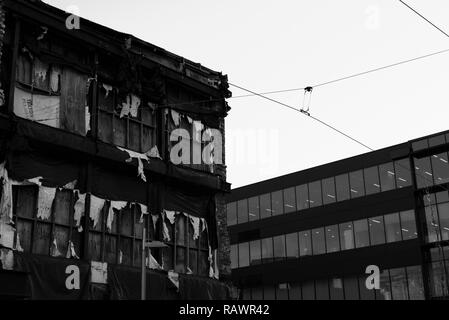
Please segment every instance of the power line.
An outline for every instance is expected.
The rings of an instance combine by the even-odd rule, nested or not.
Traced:
[[[400,2],[411,10],[416,14],[419,16],[434,27],[435,28],[445,35],[445,36],[449,37],[449,34],[444,31],[433,23],[428,19],[425,17],[420,13],[409,5],[403,1],[401,0],[399,0]]]

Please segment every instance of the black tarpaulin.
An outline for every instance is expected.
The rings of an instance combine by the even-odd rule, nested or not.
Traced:
[[[179,291],[181,300],[226,300],[230,299],[230,292],[229,287],[225,284],[216,280],[203,278],[196,276],[179,274]]]
[[[113,300],[141,300],[141,273],[139,269],[108,265],[108,282],[112,301]],[[170,281],[165,273],[147,270],[147,289],[146,294],[147,300],[174,300],[178,299],[177,289]]]
[[[25,254],[19,254],[15,256],[16,270],[28,273],[28,277],[32,300],[80,300],[87,299],[89,295],[89,282],[90,266],[88,262],[77,260],[59,259],[50,257],[29,255]],[[76,288],[72,288],[72,284],[76,284]]]

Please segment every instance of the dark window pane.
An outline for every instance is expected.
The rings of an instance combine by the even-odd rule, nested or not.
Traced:
[[[120,233],[123,235],[128,236],[132,236],[133,234],[133,213],[132,209],[128,207],[127,207],[120,212],[120,213],[117,217],[121,218],[121,223],[120,227],[121,231]]]
[[[249,266],[249,258],[250,260],[249,253],[249,243],[242,243],[240,244],[239,245],[239,266],[240,268]]]
[[[57,245],[58,252],[57,253],[53,244],[52,243],[52,247],[54,256],[66,257],[69,241],[69,233],[70,229],[65,227],[55,227],[54,233],[54,237],[56,241]]]
[[[400,223],[399,214],[398,213],[394,213],[394,214],[387,215],[383,218],[385,218],[386,238],[387,243],[391,243],[399,241],[403,240],[402,239],[402,235]]]
[[[328,280],[326,279],[322,279],[324,280],[317,280],[316,283],[316,300],[329,300],[329,291]]]
[[[366,194],[368,195],[378,193],[380,192],[380,185],[378,168],[376,165],[375,167],[369,168],[364,170],[365,186]]]
[[[20,244],[25,253],[30,253],[31,251],[32,235],[33,224],[34,223],[20,220],[17,223],[17,237],[19,237]]]
[[[183,215],[178,215],[176,218],[176,244],[179,246],[186,246],[187,242],[187,238],[186,223],[186,217]]]
[[[105,261],[112,264],[116,264],[118,262],[117,255],[117,238],[114,236],[106,236],[105,239],[105,248],[104,246]],[[101,235],[98,239],[98,240],[101,239]]]
[[[344,279],[345,300],[359,300],[359,296],[358,279],[355,277],[350,277]]]
[[[410,164],[409,159],[404,159],[395,162],[396,179],[396,183],[398,188],[402,188],[407,187],[412,185],[412,182]]]
[[[198,251],[196,250],[189,250],[189,268],[192,272],[194,274],[198,274]]]
[[[415,218],[415,214],[413,210],[410,211],[402,212],[400,214],[402,230],[402,234],[403,240],[406,240],[413,239],[417,238],[416,222]]]
[[[250,250],[251,258],[250,265],[256,265],[261,263],[261,241],[259,240],[255,240],[250,243]]]
[[[248,222],[248,204],[247,199],[242,200],[238,201],[237,205],[238,215],[238,222],[239,224]]]
[[[433,185],[433,173],[432,173],[430,157],[419,158],[421,159],[416,158],[414,159],[415,163],[416,174],[417,184],[418,188],[425,188]]]
[[[404,268],[398,268],[400,269],[396,269],[390,270],[391,283],[392,289],[392,294],[393,300],[409,300],[408,293],[406,272]]]
[[[440,228],[442,236],[442,240],[444,241],[449,240],[449,203],[445,203],[443,204],[439,204],[438,206],[438,210],[440,222]]]
[[[299,258],[299,252],[298,239],[298,235],[297,233],[294,233],[286,235],[287,257],[288,259],[293,258]]]
[[[289,296],[289,300],[301,300],[302,298],[301,287],[300,283],[294,283],[290,284]]]
[[[50,251],[51,227],[51,225],[42,223],[37,223],[35,232],[34,236],[33,249],[33,254],[44,255],[49,255]]]
[[[413,151],[418,151],[429,148],[428,147],[428,140],[426,139],[420,141],[414,142],[412,144]]]
[[[381,188],[382,192],[383,192],[395,189],[396,187],[395,183],[396,179],[395,174],[393,163],[388,163],[379,166],[380,177],[381,183]]]
[[[390,279],[389,276],[389,272],[388,270],[384,270],[381,274],[380,279],[380,290],[376,290],[376,300],[392,300],[391,287]]]
[[[301,185],[296,187],[296,191],[297,209],[299,210],[303,210],[309,208],[309,203],[308,186],[306,183],[305,185]]]
[[[432,147],[440,145],[445,144],[445,137],[444,135],[440,135],[432,138],[429,138],[429,147]]]
[[[361,170],[359,171],[352,172],[349,174],[350,178],[350,187],[351,197],[352,199],[364,196],[365,194],[364,186],[363,171]]]
[[[259,300],[257,301],[263,300],[263,287],[259,287],[261,286],[252,288],[252,300]]]
[[[231,245],[231,268],[234,269],[238,268],[238,246],[236,245]]]
[[[162,249],[162,256],[164,268],[166,271],[173,270],[174,270],[174,249],[171,245],[169,247]],[[238,256],[235,256],[235,259],[233,255],[232,246],[231,248],[231,268],[234,264],[237,265],[238,263]],[[234,252],[237,253],[237,252],[238,251]]]
[[[243,301],[247,301],[251,300],[251,289],[242,289],[242,299]]]
[[[344,300],[343,280],[344,279],[338,278],[334,278],[329,281],[330,297],[331,300]]]
[[[284,260],[286,256],[286,252],[285,235],[281,235],[283,236],[278,236],[273,238],[274,246],[274,256],[275,260]]]
[[[273,239],[271,238],[265,238],[267,239],[262,239],[262,263],[267,263],[272,262],[273,258]]]
[[[295,189],[295,188],[284,189],[284,212],[287,213],[293,212],[296,211]]]
[[[227,204],[227,225],[230,226],[237,224],[237,206],[235,202],[233,202]]]
[[[322,189],[323,187],[322,195],[324,204],[336,203],[336,199],[335,182],[334,178],[327,178],[329,179],[322,180]]]
[[[385,232],[384,225],[383,216],[378,216],[380,217],[376,217],[368,219],[369,223],[370,237],[371,241],[371,245],[376,245],[385,244]]]
[[[340,251],[339,234],[338,225],[336,225],[332,226],[326,227],[326,243],[327,253],[331,253]]]
[[[288,284],[280,284],[276,286],[276,300],[278,301],[282,301],[289,300],[289,288]]]
[[[33,219],[36,206],[35,202],[37,195],[37,188],[25,186],[25,187],[20,186],[20,187],[13,186],[13,190],[17,190],[16,212],[15,212],[18,217],[28,218]]]
[[[312,239],[313,251],[313,255],[317,255],[324,254],[326,253],[325,242],[325,233],[324,228],[318,228],[320,229],[316,229],[312,230]]]
[[[322,204],[322,198],[321,185],[321,181],[317,181],[315,182],[309,183],[309,192],[310,200],[309,198],[310,206],[311,208],[321,206]]]
[[[315,300],[315,285],[314,281],[309,281],[302,284],[302,290],[303,300]]]
[[[89,259],[93,261],[101,261],[101,234],[90,233],[89,236],[88,249],[89,251],[88,256],[89,254]],[[114,255],[110,262],[115,264],[116,263],[115,258],[115,252],[114,250]]]
[[[63,191],[57,191],[54,204],[55,210],[54,208],[55,216],[55,223],[64,225],[69,226],[70,224],[70,214],[71,202],[72,192],[70,191],[65,190]]]
[[[258,197],[254,197],[249,199],[248,198],[249,212],[249,220],[251,221],[255,221],[260,219],[260,212],[259,203],[259,199]]]
[[[311,232],[309,231],[302,231],[304,232],[299,232],[299,238],[300,252],[300,256],[305,256],[312,255],[312,249]]]
[[[175,271],[179,273],[185,273],[187,272],[186,268],[187,262],[187,252],[186,248],[182,247],[177,247],[176,250],[176,262]]]
[[[449,193],[446,191],[442,191],[444,192],[438,192],[436,195],[436,199],[437,203],[449,202]]]
[[[410,300],[424,300],[424,292],[422,276],[421,267],[419,266],[415,266],[411,267],[408,267],[407,270],[408,285]]]
[[[349,200],[350,198],[350,193],[349,176],[348,174],[344,174],[336,177],[337,201],[342,201]]]
[[[368,226],[368,222],[365,218],[364,220],[355,221],[354,224],[354,228],[355,240],[356,248],[361,248],[366,247],[370,245],[369,238]]]
[[[283,196],[282,191],[276,191],[278,192],[274,192],[271,194],[272,206],[272,216],[284,214],[283,213]]]
[[[375,300],[375,290],[369,290],[366,286],[366,282],[368,275],[363,276],[359,277],[359,281],[360,297],[361,300]]]
[[[350,222],[346,223],[340,224],[340,237],[341,249],[344,250],[349,250],[354,249],[354,237],[353,226],[352,222]]]
[[[271,285],[266,285],[264,288],[264,300],[273,301],[276,299],[275,296],[275,287]]]
[[[271,217],[272,210],[271,209],[271,198],[270,194],[267,194],[260,196],[261,219]]]
[[[141,140],[140,130],[141,128],[140,124],[133,121],[129,121],[129,145],[129,149],[140,152],[140,151],[144,151],[140,149]]]
[[[434,177],[434,183],[437,184],[443,184],[449,182],[449,163],[448,154],[445,152],[440,154],[432,156],[432,165]]]
[[[122,264],[125,265],[132,265],[132,239],[130,239],[122,237],[120,240],[120,257],[121,261],[118,262]]]
[[[200,251],[199,254],[199,275],[204,276],[208,276],[209,274],[210,268],[209,257],[209,253],[206,251]]]

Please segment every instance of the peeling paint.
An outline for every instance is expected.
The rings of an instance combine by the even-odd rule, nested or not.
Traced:
[[[214,278],[217,280],[219,280],[219,275],[218,258],[218,251],[216,248],[214,251]]]
[[[117,263],[122,264],[123,260],[123,253],[120,249],[119,252],[119,262]]]
[[[85,204],[86,194],[82,194],[78,192],[78,199],[74,206],[74,219],[76,222],[76,226],[78,227],[78,231],[82,233],[83,229],[81,225],[81,219],[84,215],[85,211]]]
[[[7,270],[10,271],[14,270],[14,255],[12,250],[4,249],[0,249],[0,260],[2,267],[3,270]]]
[[[189,116],[186,117],[188,122],[190,123],[188,124],[192,124],[193,123],[193,119]]]
[[[193,271],[188,267],[187,266],[187,270],[186,274],[188,275],[192,275],[193,273]]]
[[[91,121],[91,116],[88,105],[87,107],[86,105],[85,110],[85,134],[86,134],[91,130],[90,119]]]
[[[37,218],[43,220],[49,220],[52,212],[52,206],[55,198],[56,192],[56,188],[50,188],[42,186],[39,187],[38,204],[38,209]]]
[[[105,200],[97,197],[93,195],[91,195],[90,200],[90,219],[94,222],[93,227],[95,228],[97,225],[99,220],[99,216],[101,211],[104,207],[105,203]]]
[[[114,209],[120,211],[124,209],[128,204],[127,202],[119,201],[111,201],[108,214],[107,221],[107,227],[110,232],[112,230],[112,226],[115,214]]]

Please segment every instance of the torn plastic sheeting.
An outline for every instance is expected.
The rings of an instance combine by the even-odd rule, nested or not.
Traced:
[[[200,233],[200,218],[195,217],[188,215],[187,216],[191,224],[192,224],[193,230],[194,228],[193,240],[195,240],[199,239]]]
[[[87,105],[85,108],[85,134],[87,134],[91,129],[90,121],[91,119],[91,115],[89,109],[89,108]]]
[[[157,215],[152,215],[152,219],[153,225],[154,230],[157,230],[157,223],[159,219],[159,216]]]
[[[144,217],[144,215],[148,215],[149,214],[148,209],[148,207],[147,206],[142,204],[138,204],[140,207],[141,212],[141,216],[139,222],[139,223],[143,223],[144,221],[143,215]]]
[[[18,252],[24,252],[24,250],[21,245],[20,236],[18,232],[16,234],[16,244],[14,250]]]
[[[97,225],[99,220],[99,216],[101,211],[104,207],[105,203],[105,200],[97,197],[93,195],[91,195],[90,200],[90,217],[93,222],[94,222],[93,227],[95,228]]]
[[[140,98],[135,95],[131,94],[133,95],[127,95],[126,100],[126,102],[122,102],[120,118],[122,118],[125,116],[131,115],[132,117],[136,118],[138,114],[138,108],[140,107],[141,103],[141,102]]]
[[[139,177],[145,182],[147,182],[147,179],[144,172],[144,168],[143,164],[142,159],[139,158],[137,159],[138,163],[138,177]]]
[[[167,224],[165,220],[165,211],[162,212],[162,217],[163,233],[163,237],[164,241],[169,242],[171,241],[170,232],[168,228]]]
[[[60,86],[60,79],[61,73],[62,73],[60,68],[56,67],[53,66],[52,69],[50,76],[50,87],[53,92],[59,92]]]
[[[69,241],[68,249],[67,251],[66,258],[69,259],[75,259],[79,260],[80,259],[76,252],[74,244],[72,241]]]
[[[107,227],[110,232],[112,230],[112,226],[115,214],[114,209],[120,211],[125,208],[128,204],[127,202],[119,201],[111,201],[108,214],[107,221]]]
[[[120,147],[116,147],[120,150],[124,152],[128,153],[129,159],[134,159],[132,158],[140,159],[144,160],[149,161],[147,154],[140,153],[127,149]]]
[[[154,257],[151,253],[150,256],[150,261],[149,268],[153,270],[163,270],[163,269],[156,259]],[[146,259],[146,264],[148,267],[148,256]]]
[[[86,194],[82,194],[78,192],[78,199],[74,206],[74,219],[76,222],[76,226],[78,227],[78,231],[81,232],[82,232],[83,229],[81,225],[81,219],[84,215],[85,211],[85,204]]]
[[[178,290],[179,290],[179,274],[173,271],[169,271],[168,274],[168,279],[175,285]]]
[[[122,264],[123,260],[123,253],[120,249],[119,252],[119,260],[118,264]]]
[[[106,98],[108,97],[110,92],[114,89],[113,88],[111,85],[103,84],[103,88],[104,88],[106,92],[105,97]]]
[[[176,212],[174,211],[170,211],[164,210],[165,215],[168,220],[169,220],[172,225],[175,223]]]
[[[108,263],[106,262],[99,262],[91,261],[91,283],[106,284],[108,284]]]
[[[214,278],[218,280],[219,280],[219,276],[218,259],[218,251],[216,248],[214,251]]]
[[[2,267],[3,270],[7,270],[10,271],[14,270],[14,254],[12,250],[6,249],[0,249],[0,260]]]
[[[194,123],[193,122],[193,120],[190,116],[186,116],[187,120],[189,123],[190,124]]]
[[[14,246],[15,228],[8,224],[2,223],[0,221],[0,246],[11,249],[14,249]]]
[[[51,254],[49,254],[53,257],[61,257],[62,255],[63,254],[59,251],[58,247],[57,240],[58,239],[54,238],[53,241],[51,248]]]
[[[12,221],[13,215],[13,207],[12,190],[12,186],[8,176],[8,172],[5,166],[5,162],[0,165],[0,177],[2,185],[2,193],[0,203],[0,222],[4,222],[8,223]]]
[[[78,181],[77,180],[73,180],[75,181],[70,182],[63,186],[63,189],[71,190],[75,190],[76,186]]]
[[[49,220],[52,212],[52,207],[56,194],[56,188],[50,188],[42,186],[39,187],[38,200],[38,209],[37,218],[43,220]]]
[[[171,117],[176,127],[179,127],[180,123],[180,114],[175,110],[171,110]]]
[[[157,146],[154,146],[150,151],[145,154],[150,158],[157,158],[162,160],[162,158],[161,157]]]

